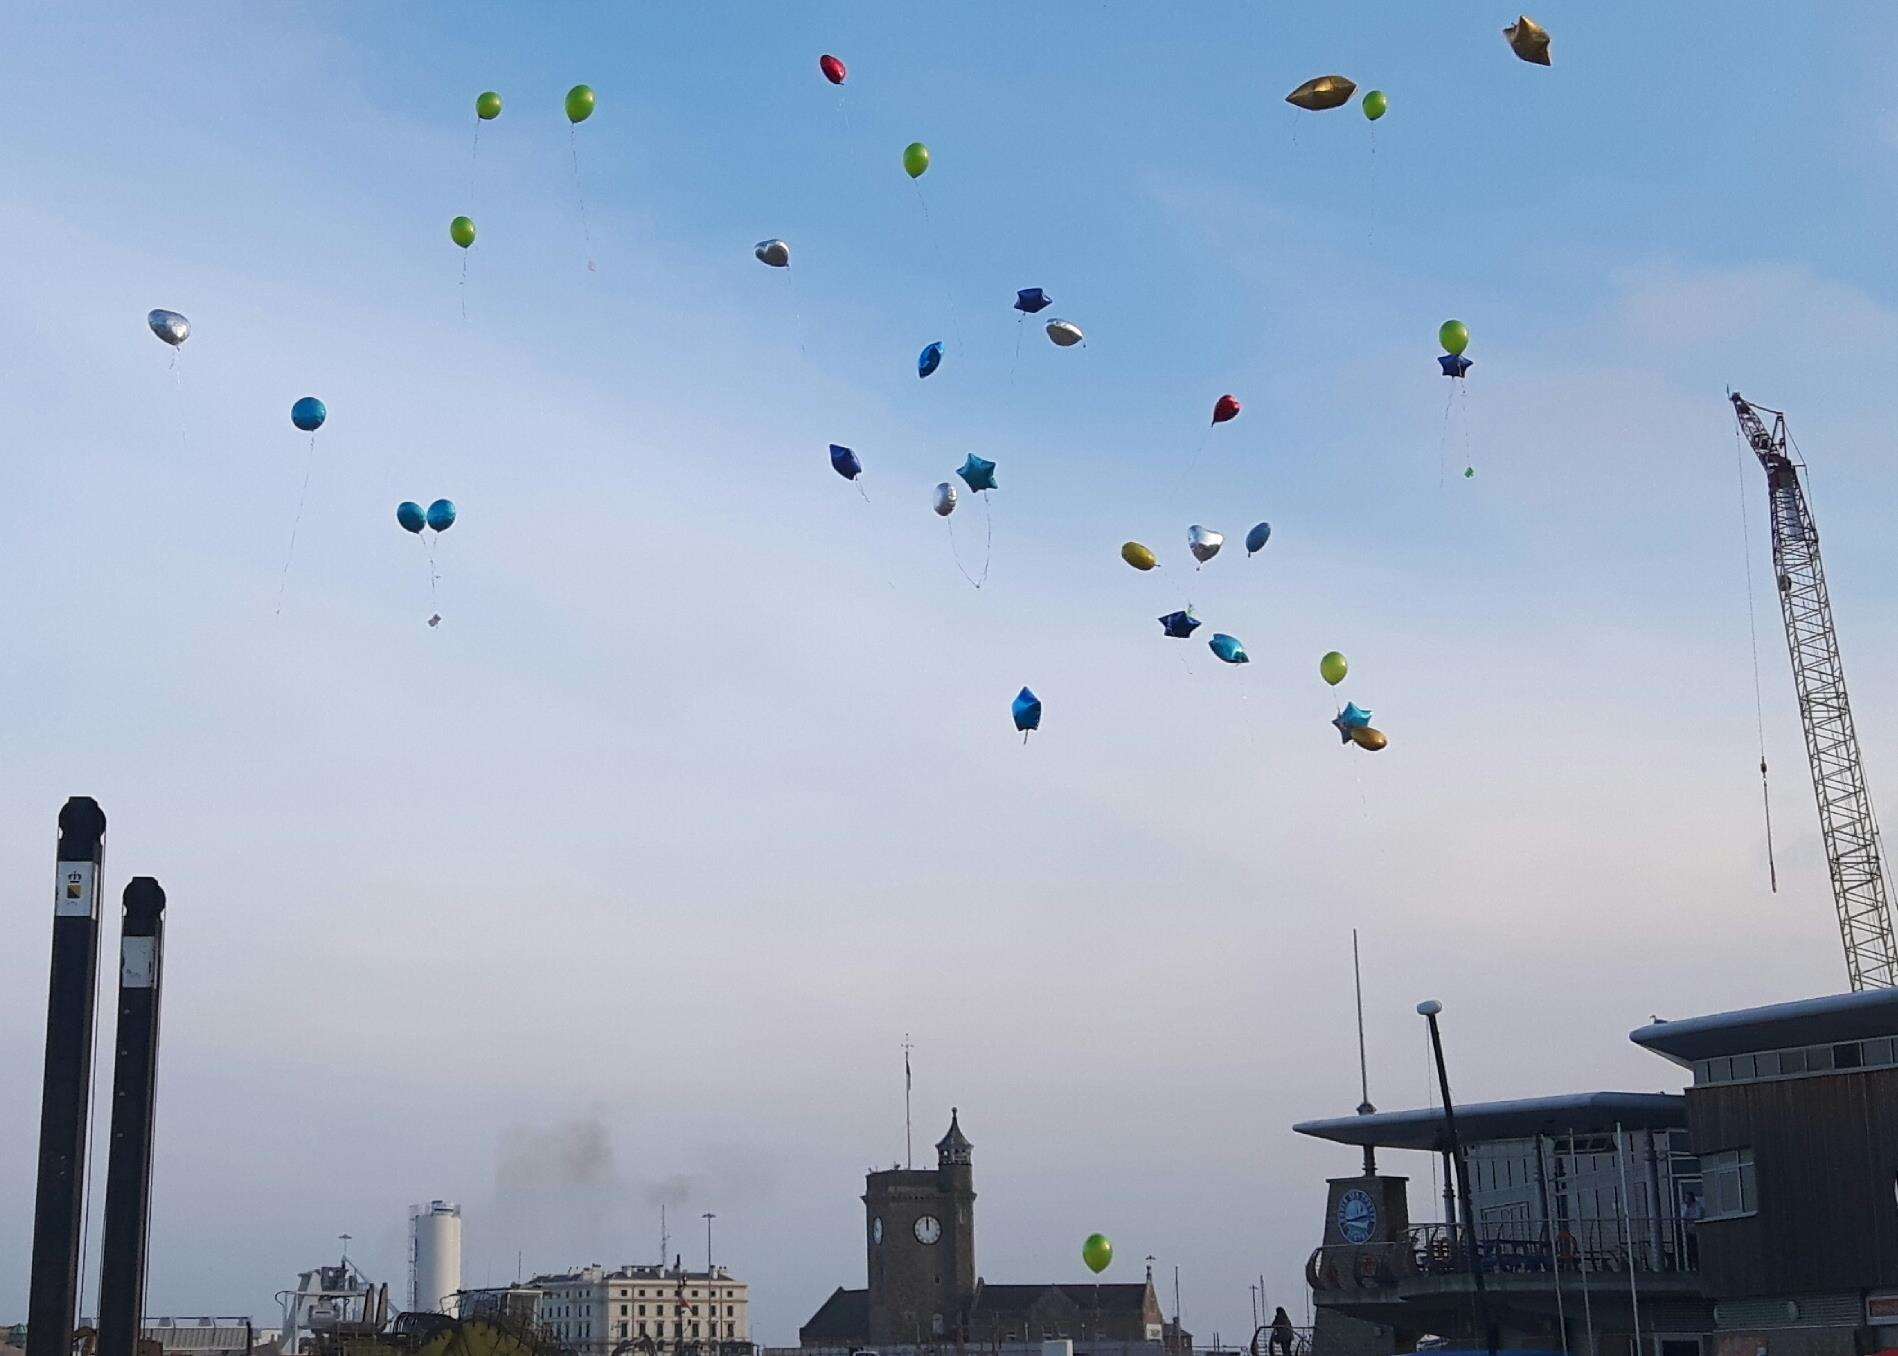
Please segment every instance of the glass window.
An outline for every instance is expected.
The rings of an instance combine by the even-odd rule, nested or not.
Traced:
[[[1862,1050],[1857,1042],[1839,1043],[1832,1047],[1835,1068],[1842,1069],[1860,1067],[1862,1062]]]
[[[1732,1074],[1732,1059],[1728,1057],[1719,1057],[1710,1061],[1710,1082],[1723,1082],[1730,1081]]]
[[[1894,1041],[1890,1038],[1878,1038],[1863,1042],[1865,1064],[1872,1066],[1888,1065],[1894,1062]]]
[[[1704,1219],[1713,1220],[1740,1217],[1756,1213],[1758,1206],[1753,1150],[1746,1148],[1701,1156],[1705,1209]]]
[[[1806,1053],[1804,1049],[1789,1049],[1780,1052],[1780,1063],[1782,1075],[1794,1075],[1806,1072]]]
[[[1808,1072],[1830,1071],[1833,1067],[1833,1048],[1829,1045],[1807,1047],[1806,1051]]]
[[[1778,1052],[1766,1052],[1755,1056],[1756,1075],[1760,1077],[1770,1077],[1777,1076],[1780,1072],[1780,1060]]]
[[[1750,1079],[1755,1076],[1756,1063],[1753,1054],[1733,1056],[1732,1061],[1732,1077],[1736,1080]]]

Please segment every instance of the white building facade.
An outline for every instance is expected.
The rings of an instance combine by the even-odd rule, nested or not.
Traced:
[[[596,1265],[572,1273],[538,1276],[530,1284],[543,1292],[541,1323],[553,1337],[572,1350],[609,1356],[617,1350],[671,1353],[712,1352],[749,1344],[748,1286],[720,1266],[707,1272],[671,1267],[629,1265],[610,1271]]]

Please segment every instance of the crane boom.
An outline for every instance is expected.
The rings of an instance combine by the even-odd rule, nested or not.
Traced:
[[[1816,530],[1795,461],[1789,455],[1784,413],[1753,406],[1736,393],[1729,395],[1742,432],[1766,473],[1776,581],[1833,893],[1852,990],[1898,986],[1898,948],[1895,944],[1881,844],[1850,708]],[[1774,417],[1770,432],[1760,416]]]

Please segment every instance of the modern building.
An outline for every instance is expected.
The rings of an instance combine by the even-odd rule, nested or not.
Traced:
[[[1433,1337],[1481,1347],[1489,1330],[1504,1348],[1559,1350],[1578,1356],[1855,1356],[1898,1349],[1898,991],[1880,990],[1650,1025],[1631,1033],[1634,1042],[1692,1070],[1694,1082],[1682,1095],[1605,1092],[1457,1106],[1454,1118],[1470,1181],[1468,1212],[1453,1189],[1448,1125],[1441,1109],[1361,1114],[1298,1124],[1298,1132],[1361,1149],[1363,1171],[1330,1180],[1323,1240],[1307,1264],[1317,1312],[1313,1344],[1320,1356],[1389,1356]],[[1407,1178],[1378,1172],[1379,1150],[1417,1150],[1436,1156],[1444,1186],[1439,1221],[1412,1222]]]
[[[575,1352],[608,1354],[619,1352],[678,1353],[682,1356],[736,1356],[750,1351],[748,1286],[720,1266],[706,1271],[687,1270],[675,1259],[673,1266],[629,1265],[610,1271],[596,1265],[568,1273],[536,1276],[527,1287],[540,1292],[540,1324],[557,1342]]]
[[[1150,1275],[1139,1284],[1082,1282],[1027,1285],[991,1285],[982,1278],[976,1266],[972,1148],[953,1108],[950,1128],[936,1146],[938,1162],[934,1169],[873,1171],[866,1175],[864,1196],[867,1287],[860,1289],[838,1288],[799,1330],[800,1348],[889,1349],[960,1343],[996,1344],[1068,1340],[1106,1356],[1102,1348],[1120,1343],[1158,1352],[1165,1327]]]

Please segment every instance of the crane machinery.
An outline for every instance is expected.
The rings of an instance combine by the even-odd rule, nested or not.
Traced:
[[[1729,392],[1739,428],[1766,473],[1775,576],[1829,872],[1852,990],[1898,986],[1898,965],[1881,844],[1849,703],[1816,529],[1799,472],[1803,464],[1790,455],[1784,413],[1756,406]],[[1770,432],[1761,416],[1772,416]]]

